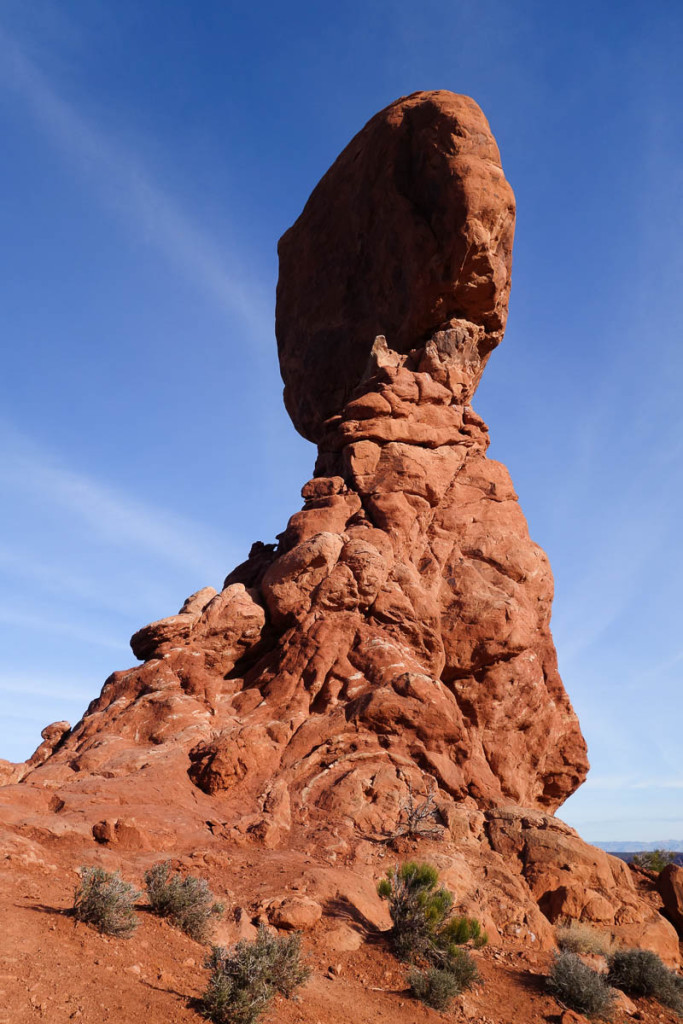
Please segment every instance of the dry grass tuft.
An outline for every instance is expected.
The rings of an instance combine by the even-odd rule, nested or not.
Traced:
[[[560,949],[564,952],[594,954],[608,956],[612,951],[612,943],[610,938],[606,933],[587,924],[575,921],[570,921],[555,927],[556,940]]]

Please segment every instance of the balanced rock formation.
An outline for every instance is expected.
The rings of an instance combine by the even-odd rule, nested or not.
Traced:
[[[501,341],[507,317],[515,210],[513,191],[503,175],[498,149],[482,111],[472,99],[444,92],[417,93],[397,101],[375,116],[349,144],[317,186],[298,220],[281,238],[278,249],[280,260],[276,321],[281,370],[285,384],[285,404],[299,432],[318,443],[324,420],[341,412],[363,375],[374,338],[383,333],[392,349],[402,354],[423,346],[439,327],[454,319],[469,323],[467,387],[473,392],[490,352]]]
[[[636,936],[674,961],[679,954],[675,930],[636,890],[624,864],[589,846],[552,814],[583,780],[589,767],[579,725],[560,678],[550,628],[553,581],[546,556],[531,539],[506,468],[486,456],[489,433],[470,403],[489,354],[502,338],[509,294],[514,201],[486,120],[472,99],[441,92],[414,94],[379,113],[341,154],[280,244],[277,333],[287,406],[298,429],[319,444],[314,477],[302,488],[303,504],[274,544],[257,543],[219,591],[207,587],[187,600],[179,613],[139,630],[131,644],[142,665],[113,675],[72,732],[62,732],[48,759],[27,769],[20,784],[0,791],[3,817],[19,833],[137,852],[240,846],[318,856],[325,865],[308,895],[322,907],[332,885],[347,892],[339,867],[382,870],[383,840],[425,845],[466,909],[482,917],[494,938],[506,935],[552,947],[551,921],[569,917],[596,922],[626,942]],[[420,829],[416,806],[429,813],[432,830]],[[377,914],[371,887],[364,918]],[[283,908],[285,895],[274,893],[268,908]]]

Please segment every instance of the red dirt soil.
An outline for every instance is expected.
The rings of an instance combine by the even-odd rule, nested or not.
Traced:
[[[206,949],[148,911],[140,900],[138,929],[129,940],[104,936],[68,915],[77,878],[74,859],[62,850],[45,850],[40,862],[30,862],[25,848],[21,867],[15,854],[0,874],[1,935],[0,940],[0,1024],[32,1024],[39,1019],[61,1024],[76,1020],[84,1024],[149,1024],[166,1021],[176,1024],[198,1024],[201,1018],[192,1004],[205,987],[209,973],[202,967]],[[263,1022],[294,1024],[427,1024],[444,1020],[499,1024],[565,1023],[582,1019],[568,1014],[544,990],[544,979],[553,955],[512,941],[472,952],[484,982],[457,999],[445,1014],[424,1007],[411,997],[406,984],[407,969],[390,954],[384,938],[349,902],[329,900],[323,920],[303,942],[313,970],[311,978],[292,1001],[277,996]],[[221,853],[195,854],[175,863],[209,880],[214,892],[227,903],[226,921],[218,926],[216,938],[227,942],[238,936],[232,922],[238,892],[240,905],[256,920],[259,906],[271,892],[306,892],[306,877],[327,867],[310,856],[304,864],[286,853],[237,849]],[[125,877],[139,884],[151,858],[135,854],[116,859],[103,851],[87,860],[121,868]],[[647,1000],[637,1000],[637,1019],[648,1024],[675,1024],[676,1014]],[[357,872],[358,891],[366,887],[368,873],[381,878],[380,864]],[[355,936],[360,943],[356,950],[338,949]],[[389,849],[382,863],[393,862]],[[616,1020],[628,1019],[618,1012]]]

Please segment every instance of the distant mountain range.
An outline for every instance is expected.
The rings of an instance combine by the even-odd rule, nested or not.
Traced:
[[[592,845],[611,853],[633,853],[646,851],[663,850],[679,852],[683,852],[683,840],[672,840],[670,839],[647,843],[622,841],[612,842],[594,842]]]
[[[675,853],[674,863],[683,867],[683,840],[664,840],[651,843],[631,842],[616,842],[594,843],[593,845],[629,863],[637,854],[658,850],[663,850]]]

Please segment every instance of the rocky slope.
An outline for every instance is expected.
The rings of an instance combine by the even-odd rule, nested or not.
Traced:
[[[321,936],[334,928],[340,905],[349,909],[348,932],[387,924],[373,888],[389,856],[418,853],[437,863],[463,909],[482,917],[495,945],[509,940],[540,951],[553,948],[552,922],[563,916],[597,923],[619,941],[645,944],[676,963],[679,941],[655,894],[640,892],[623,862],[588,845],[552,814],[583,780],[589,767],[579,725],[559,676],[549,625],[553,585],[547,557],[531,540],[506,469],[487,457],[487,429],[470,404],[489,355],[503,336],[509,291],[515,202],[486,120],[472,99],[440,92],[413,94],[376,115],[335,161],[280,244],[277,334],[287,407],[298,429],[319,445],[314,477],[302,488],[304,503],[274,544],[257,543],[217,593],[209,587],[188,598],[178,614],[144,627],[131,640],[140,666],[113,674],[73,731],[61,722],[45,730],[41,747],[26,765],[0,764],[1,851],[16,870],[100,861],[138,873],[161,855],[191,856],[230,883],[235,935],[260,915],[283,927],[293,898],[302,924]],[[235,867],[250,851],[260,874],[246,883]],[[415,824],[415,809],[429,810],[429,834]]]

